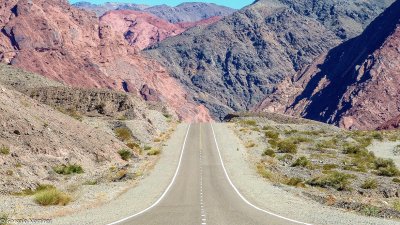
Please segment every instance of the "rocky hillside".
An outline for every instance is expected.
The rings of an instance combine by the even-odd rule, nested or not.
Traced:
[[[175,36],[194,26],[207,25],[214,23],[221,19],[221,17],[213,17],[195,22],[189,22],[173,24],[165,20],[159,18],[149,13],[130,10],[114,10],[106,12],[100,19],[100,23],[109,25],[115,32],[120,34],[129,44],[141,50],[145,48],[153,45],[169,37]]]
[[[400,113],[400,70],[400,13],[400,1],[397,1],[391,6],[374,21],[368,27],[361,35],[344,43],[333,49],[325,56],[320,59],[306,70],[299,73],[295,79],[283,83],[276,89],[274,94],[267,97],[257,108],[269,111],[283,112],[295,115],[300,115],[307,118],[339,125],[348,129],[374,129],[382,123],[381,129],[396,126],[396,118],[384,124],[389,119],[398,117]]]
[[[223,118],[228,112],[247,110],[260,101],[281,81],[304,69],[322,54],[341,43],[345,39],[358,33],[393,1],[366,1],[362,0],[350,1],[321,1],[303,0],[299,1],[271,0],[260,0],[252,5],[237,12],[210,26],[192,29],[179,36],[171,38],[150,49],[146,53],[161,62],[175,78],[194,93],[196,101],[205,105],[216,118]],[[357,26],[353,33],[348,32]]]
[[[204,108],[193,103],[190,96],[182,86],[160,65],[156,61],[143,58],[135,47],[129,45],[121,34],[113,30],[110,24],[99,22],[97,17],[85,11],[70,6],[66,0],[56,0],[46,1],[42,0],[24,1],[13,0],[0,3],[0,27],[3,31],[0,35],[0,57],[2,61],[29,71],[38,73],[68,85],[89,88],[106,88],[127,91],[150,101],[162,101],[174,108],[182,120],[202,119],[209,120],[208,112]]]
[[[120,3],[107,3],[100,5],[93,4],[86,2],[81,2],[73,4],[73,6],[90,11],[95,12],[97,16],[101,16],[108,11],[115,10],[131,10],[147,12],[172,23],[189,22],[194,22],[206,19],[217,16],[221,16],[222,17],[233,13],[235,10],[229,7],[221,6],[211,3],[193,2],[187,3],[183,3],[175,7],[165,5],[161,5],[151,6],[134,4]]]

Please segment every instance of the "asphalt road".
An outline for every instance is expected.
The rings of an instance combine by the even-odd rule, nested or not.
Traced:
[[[194,224],[205,225],[251,225],[266,224],[270,225],[297,224],[291,221],[271,215],[263,211],[257,209],[244,201],[235,190],[226,176],[220,159],[211,124],[192,124],[188,133],[180,167],[175,180],[169,190],[158,204],[145,212],[117,224],[132,225],[190,225]]]

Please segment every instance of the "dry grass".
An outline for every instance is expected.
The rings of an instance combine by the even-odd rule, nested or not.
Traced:
[[[51,189],[46,189],[38,192],[34,195],[34,199],[37,204],[45,206],[52,205],[60,205],[64,206],[68,204],[71,200],[71,197],[67,194],[60,191],[55,188],[49,188]]]

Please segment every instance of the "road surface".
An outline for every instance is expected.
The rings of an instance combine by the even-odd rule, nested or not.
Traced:
[[[192,124],[189,129],[187,135],[180,166],[176,176],[170,188],[163,198],[152,208],[138,215],[117,223],[123,225],[189,225],[195,224],[204,225],[248,225],[269,224],[267,225],[299,224],[294,222],[268,214],[268,213],[258,210],[247,203],[242,199],[231,185],[225,174],[220,158],[211,124]]]

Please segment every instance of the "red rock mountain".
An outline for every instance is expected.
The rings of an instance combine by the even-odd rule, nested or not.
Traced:
[[[111,25],[105,22],[99,22],[95,15],[70,6],[66,0],[8,0],[0,2],[0,27],[2,31],[0,35],[0,57],[2,61],[29,71],[38,73],[50,78],[72,86],[105,88],[128,91],[140,95],[149,100],[163,101],[175,109],[182,119],[187,120],[210,120],[207,110],[203,107],[193,103],[189,94],[181,86],[159,63],[142,57],[137,48],[128,44],[121,34],[115,31]]]
[[[302,71],[293,78],[282,83],[276,88],[273,94],[269,96],[254,109],[258,111],[264,111],[284,113],[335,124],[348,129],[388,129],[398,126],[400,108],[400,1],[397,1],[371,23],[361,35],[340,45],[332,50],[326,55],[320,57],[314,64]]]
[[[159,18],[149,13],[131,10],[114,10],[106,13],[100,19],[100,23],[111,27],[116,33],[120,33],[128,42],[132,46],[136,47],[141,50],[147,47],[155,44],[169,37],[175,36],[180,34],[191,27],[202,25],[208,25],[221,19],[223,17],[214,17],[195,22],[187,22],[174,24]]]

